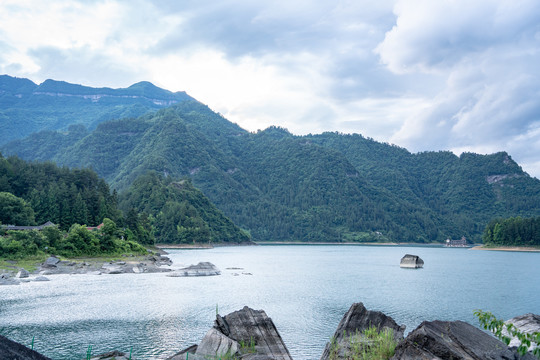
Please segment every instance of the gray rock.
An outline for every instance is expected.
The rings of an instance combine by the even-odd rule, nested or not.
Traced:
[[[226,355],[226,354],[231,355],[236,354],[240,348],[240,344],[236,341],[225,335],[218,330],[212,327],[207,333],[201,342],[198,346],[195,354],[203,356],[220,357]]]
[[[392,360],[444,360],[448,359],[459,360],[499,360],[536,359],[531,355],[526,355],[522,358],[514,351],[508,348],[505,344],[479,329],[467,323],[460,321],[433,321],[429,322],[425,321],[413,331],[397,346]]]
[[[103,264],[102,268],[101,269],[103,273],[108,274],[120,274],[125,273],[125,270],[123,266],[115,264],[109,264]]]
[[[209,359],[205,356],[197,355],[195,353],[198,347],[198,345],[193,345],[177,353],[172,356],[165,359],[166,360],[185,360],[186,358],[190,360],[205,360]]]
[[[44,276],[36,276],[38,277],[34,278],[34,281],[39,281],[37,282],[41,281],[44,282],[49,281],[51,280]]]
[[[90,360],[126,360],[130,359],[129,354],[128,354],[117,350],[105,353],[94,356],[91,357]]]
[[[13,360],[51,360],[51,359],[42,355],[37,352],[32,350],[21,344],[11,340],[1,335],[0,336],[0,359]]]
[[[504,322],[507,324],[511,323],[522,333],[531,333],[540,332],[540,315],[530,313],[518,316]],[[509,347],[517,347],[521,344],[519,340],[515,336],[510,342]],[[532,351],[539,346],[532,343],[528,350]],[[505,328],[502,335],[509,336],[509,335]]]
[[[55,268],[60,261],[61,260],[55,257],[56,256],[51,256],[43,263],[41,267],[44,268]]]
[[[228,337],[238,342],[241,346],[240,353],[246,355],[264,355],[276,360],[292,360],[291,356],[273,322],[263,310],[254,310],[246,306],[241,310],[232,313],[225,316],[221,319],[217,319],[214,327],[222,333],[227,332],[229,333]],[[241,349],[246,346],[248,349]],[[250,344],[254,344],[252,349]],[[244,354],[248,352],[253,354]]]
[[[4,274],[0,275],[0,286],[3,285],[19,285],[20,283],[20,281],[16,279],[10,277],[9,274]]]
[[[354,303],[343,317],[339,324],[337,329],[334,334],[332,343],[327,343],[320,360],[326,360],[330,359],[330,354],[334,352],[336,359],[346,359],[350,351],[351,340],[359,341],[360,343],[364,343],[364,346],[369,346],[369,342],[364,341],[360,334],[371,327],[375,327],[380,331],[386,328],[393,330],[394,339],[398,342],[402,340],[405,329],[404,325],[400,326],[390,317],[379,311],[370,311],[366,309],[362,303]]]
[[[23,268],[21,268],[16,275],[16,278],[28,278],[30,275],[30,273],[26,270]]]
[[[188,267],[174,271],[166,276],[172,277],[176,277],[199,276],[211,276],[220,275],[221,272],[216,266],[209,262],[200,262],[196,265],[192,265]]]
[[[414,268],[412,269],[422,268],[424,264],[424,262],[420,257],[416,255],[407,254],[402,257],[402,258],[400,262],[400,267],[405,268]]]

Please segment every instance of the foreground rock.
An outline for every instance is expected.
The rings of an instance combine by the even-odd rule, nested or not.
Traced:
[[[504,323],[508,324],[511,323],[522,333],[527,333],[531,334],[536,332],[540,333],[540,316],[535,314],[529,313],[530,314],[521,315],[508,320]],[[514,337],[510,342],[509,347],[518,347],[520,344],[520,340]],[[528,351],[532,351],[539,346],[532,343],[528,350]],[[502,335],[509,336],[509,335],[505,328]]]
[[[42,355],[37,352],[32,350],[21,344],[11,340],[1,335],[0,336],[0,359],[11,360],[51,360],[51,359]]]
[[[199,345],[188,348],[168,359],[169,360],[186,359],[186,353],[190,353],[189,358],[194,360],[231,355],[239,359],[250,360],[292,360],[290,354],[274,324],[263,310],[254,310],[246,306],[241,310],[234,312],[223,317],[217,315],[213,329],[209,330]]]
[[[351,343],[354,342],[360,343],[364,342],[364,346],[369,346],[369,343],[363,341],[362,333],[371,327],[376,327],[379,332],[385,329],[391,329],[393,333],[396,342],[403,340],[403,336],[405,329],[404,325],[400,326],[390,317],[379,311],[370,311],[366,309],[362,303],[354,303],[343,317],[339,324],[337,329],[332,338],[332,342],[327,344],[321,357],[320,360],[337,359],[347,359],[351,352]]]
[[[503,343],[492,336],[469,324],[461,321],[433,321],[429,322],[425,321],[417,328],[413,331],[397,346],[392,360],[444,360],[448,359],[457,360],[506,360],[521,359],[532,360],[536,358],[529,354],[521,357],[514,351],[510,349]]]
[[[200,262],[196,265],[192,265],[188,267],[180,269],[169,274],[166,276],[172,277],[176,277],[199,276],[213,276],[220,275],[221,271],[213,264],[209,262]]]

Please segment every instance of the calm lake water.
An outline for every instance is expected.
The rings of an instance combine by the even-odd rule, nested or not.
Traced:
[[[217,306],[221,315],[240,309],[246,305],[256,309],[264,309],[273,320],[292,355],[296,360],[319,359],[326,342],[331,337],[343,315],[353,302],[363,302],[368,309],[383,311],[411,331],[424,320],[462,320],[478,325],[473,313],[475,309],[489,310],[503,319],[530,312],[540,314],[540,253],[480,251],[457,249],[419,247],[330,246],[259,246],[220,248],[205,250],[169,250],[175,268],[208,260],[222,270],[222,276],[191,278],[173,278],[160,274],[86,275],[64,275],[50,276],[51,281],[0,287],[0,334],[29,346],[35,336],[34,349],[54,359],[83,359],[90,344],[93,354],[117,349],[128,352],[131,348],[136,359],[163,359],[194,343],[198,343],[213,323]],[[399,268],[400,258],[407,253],[419,255],[425,262],[424,268],[418,270]]]

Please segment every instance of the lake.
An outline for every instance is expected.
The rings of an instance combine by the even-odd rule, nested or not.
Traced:
[[[382,311],[411,331],[424,320],[462,320],[478,325],[473,313],[475,309],[487,310],[504,319],[530,312],[540,314],[540,253],[485,251],[435,247],[277,245],[273,246],[229,247],[201,250],[169,250],[175,268],[208,260],[222,270],[222,276],[190,278],[171,278],[163,274],[81,275],[50,275],[51,282],[33,282],[20,285],[0,287],[0,334],[27,345],[35,338],[34,349],[54,359],[85,359],[88,346],[92,344],[92,354],[118,349],[129,353],[131,348],[136,359],[163,359],[192,344],[199,342],[213,323],[217,309],[223,316],[246,305],[255,309],[264,309],[274,322],[293,357],[299,360],[319,359],[325,344],[333,334],[342,316],[354,302],[363,302],[368,309]],[[418,255],[426,262],[423,269],[403,269],[399,267],[400,258],[407,253]]]

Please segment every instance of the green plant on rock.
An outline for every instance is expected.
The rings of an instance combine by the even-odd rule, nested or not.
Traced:
[[[520,355],[525,355],[532,344],[537,346],[532,352],[534,356],[540,359],[540,332],[528,333],[524,333],[520,331],[511,323],[506,323],[502,320],[497,318],[490,312],[479,310],[474,311],[474,313],[478,318],[480,323],[486,330],[490,330],[493,334],[508,346],[513,337],[517,338],[520,342],[517,350]],[[511,336],[508,336],[503,333],[504,329]]]
[[[397,343],[394,338],[393,329],[385,328],[381,330],[374,326],[371,327],[361,332],[356,332],[348,337],[349,339],[349,343],[345,352],[345,359],[350,360],[386,360],[391,358],[394,354]],[[331,338],[329,360],[335,360],[339,359],[339,346],[334,338]]]

